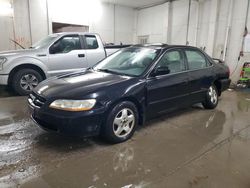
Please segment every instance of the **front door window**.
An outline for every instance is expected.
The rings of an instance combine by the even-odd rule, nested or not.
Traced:
[[[73,50],[78,50],[82,49],[79,36],[65,36],[63,37],[52,45],[50,48],[50,54],[52,54],[67,53]]]

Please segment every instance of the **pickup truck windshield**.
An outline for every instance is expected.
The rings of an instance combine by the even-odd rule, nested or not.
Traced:
[[[50,35],[34,44],[31,48],[34,49],[39,49],[43,48],[47,46],[54,40],[59,36],[55,35]]]
[[[140,76],[149,66],[154,60],[158,54],[159,51],[154,49],[142,48],[128,48],[119,51],[113,54],[102,61],[94,67],[94,70],[99,71],[103,71],[113,73],[130,75],[131,76]]]

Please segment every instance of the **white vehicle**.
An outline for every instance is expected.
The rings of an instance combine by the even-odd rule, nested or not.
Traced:
[[[65,32],[63,33],[58,33],[50,35],[33,45],[31,48],[22,50],[8,51],[0,53],[0,85],[10,85],[19,95],[26,95],[30,93],[33,88],[37,86],[39,82],[49,77],[81,70],[82,69],[92,66],[109,55],[126,46],[114,46],[104,47],[100,37],[98,34],[73,32]]]

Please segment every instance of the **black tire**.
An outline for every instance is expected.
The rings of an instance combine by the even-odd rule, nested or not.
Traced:
[[[25,68],[25,69],[18,70],[13,76],[12,82],[11,85],[15,92],[20,95],[26,95],[30,94],[32,90],[35,86],[34,84],[32,89],[31,86],[31,82],[30,84],[29,82],[30,86],[29,85],[26,91],[21,83],[22,78],[23,79],[25,75],[29,75],[29,78],[31,75],[35,77],[36,79],[34,83],[38,84],[39,83],[43,80],[43,78],[39,72],[33,69],[29,69]]]
[[[138,111],[136,106],[131,102],[127,101],[122,101],[124,102],[119,103],[112,108],[109,113],[106,122],[103,126],[102,137],[109,142],[114,143],[120,143],[125,141],[131,138],[133,135],[135,131],[138,124]],[[130,130],[126,133],[126,130],[124,130],[120,133],[120,136],[117,136],[119,131],[118,130],[120,126],[119,125],[115,123],[115,119],[118,119],[121,118],[121,122],[123,130],[126,128]],[[128,119],[124,122],[122,122],[123,116],[123,111],[124,111],[127,110]],[[134,123],[132,123],[132,116],[134,116]]]
[[[207,109],[212,109],[216,108],[216,107],[218,104],[218,98],[219,96],[218,91],[215,85],[214,84],[210,86],[208,91],[207,92],[206,97],[204,102],[202,103],[204,108]]]

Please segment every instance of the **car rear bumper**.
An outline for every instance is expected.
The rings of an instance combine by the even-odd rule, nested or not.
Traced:
[[[47,131],[52,132],[56,132],[65,135],[71,136],[86,137],[98,135],[100,131],[100,129],[102,122],[102,116],[101,114],[97,114],[87,115],[83,113],[79,113],[76,115],[70,115],[68,114],[64,116],[60,115],[56,113],[49,113],[33,106],[29,103],[30,115],[31,113],[31,118],[38,126]]]
[[[230,85],[231,81],[231,79],[222,79],[220,80],[219,80],[221,87],[221,92],[222,92],[228,89]]]
[[[8,81],[9,75],[1,74],[0,75],[0,85],[8,85]]]

